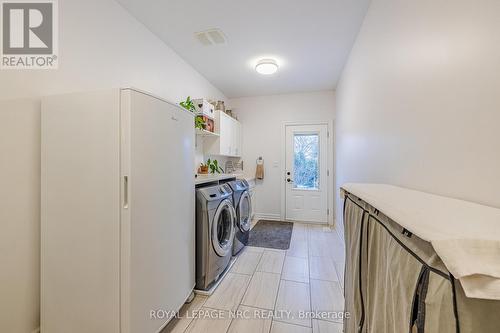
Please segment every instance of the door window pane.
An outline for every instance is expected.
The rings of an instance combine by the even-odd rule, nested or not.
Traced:
[[[294,182],[293,184],[294,188],[303,189],[319,189],[319,134],[296,134],[294,137],[294,173],[293,178]]]

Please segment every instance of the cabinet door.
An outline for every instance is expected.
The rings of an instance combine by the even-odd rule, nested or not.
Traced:
[[[234,124],[233,143],[235,148],[234,149],[234,155],[237,156],[241,156],[242,152],[241,145],[241,124],[239,121],[235,120],[234,119]]]
[[[237,131],[237,121],[234,119],[232,118],[230,119],[231,123],[231,139],[230,143],[231,147],[231,155],[233,156],[237,156],[238,152],[237,153],[238,148],[236,143]]]
[[[232,119],[228,116],[222,112],[220,112],[219,130],[220,150],[220,155],[232,155],[232,134],[233,128],[232,123]]]

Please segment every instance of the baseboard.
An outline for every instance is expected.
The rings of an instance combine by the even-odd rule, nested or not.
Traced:
[[[259,220],[266,220],[279,221],[281,220],[280,215],[281,214],[269,214],[259,213],[255,213],[254,218],[254,219]]]
[[[40,333],[40,327],[37,328],[30,333]]]

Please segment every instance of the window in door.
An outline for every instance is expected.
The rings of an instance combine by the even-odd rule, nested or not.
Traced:
[[[294,179],[293,187],[297,189],[317,190],[319,187],[319,156],[320,152],[319,145],[319,134],[294,134],[294,170],[293,181]]]

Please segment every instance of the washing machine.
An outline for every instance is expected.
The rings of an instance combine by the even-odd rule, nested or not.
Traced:
[[[249,191],[249,183],[245,180],[236,180],[228,183],[232,190],[233,194],[233,201],[236,213],[235,233],[233,245],[233,255],[238,254],[248,243],[251,224],[251,199]]]
[[[227,184],[215,185],[196,189],[196,289],[201,290],[207,290],[211,288],[228,266],[232,257],[233,242],[234,238],[236,213],[233,205],[232,192],[231,187]]]

